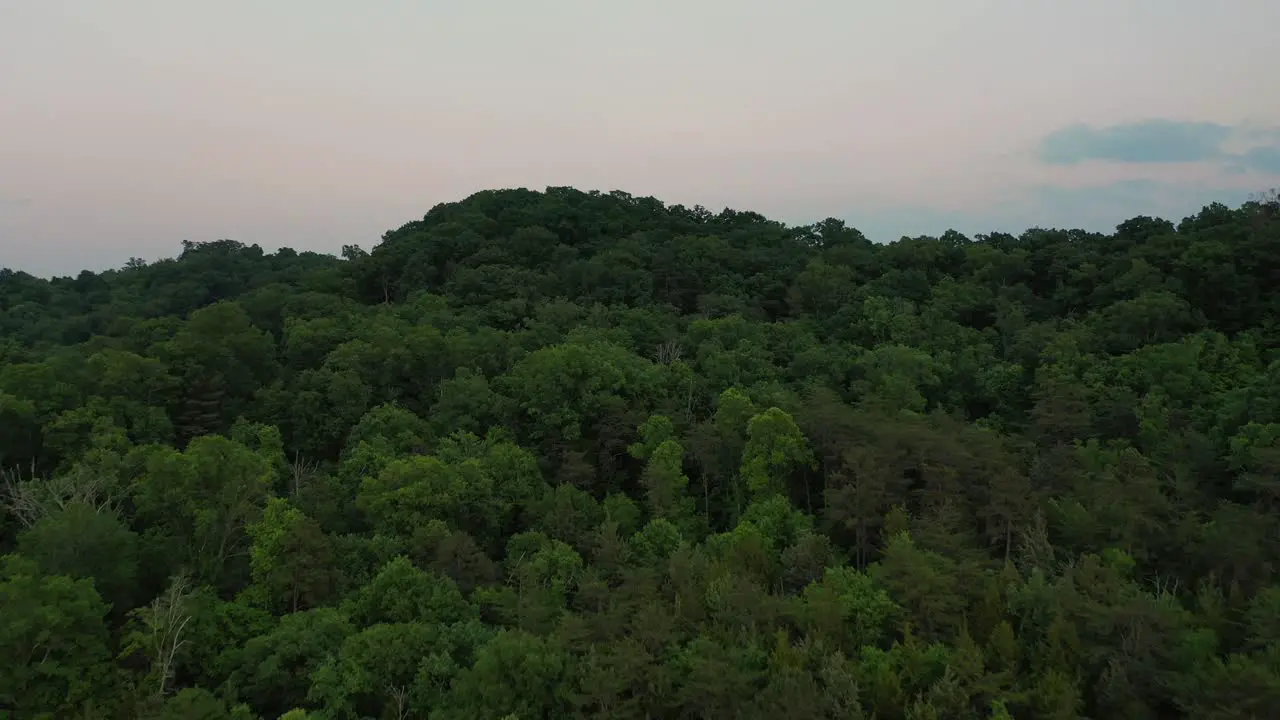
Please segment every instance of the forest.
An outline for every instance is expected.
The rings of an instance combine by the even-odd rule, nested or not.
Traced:
[[[1108,234],[1042,228],[969,237],[953,231],[878,245],[837,219],[793,227],[751,212],[668,205],[650,197],[558,188],[482,191],[387,233],[370,251],[348,245],[340,257],[224,241],[183,243],[178,257],[48,280],[6,268],[0,281],[0,718],[136,718],[146,720],[560,719],[1267,719],[1280,716],[1280,296],[1280,205],[1275,194],[1233,207],[1215,203],[1178,222],[1135,216]]]

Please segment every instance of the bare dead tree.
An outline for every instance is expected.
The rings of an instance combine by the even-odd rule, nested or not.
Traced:
[[[302,457],[299,453],[295,452],[294,459],[290,465],[291,473],[290,484],[291,482],[290,491],[291,497],[296,498],[307,481],[311,479],[318,472],[319,463]]]
[[[69,472],[49,478],[45,484],[50,503],[60,509],[72,504],[83,504],[92,507],[99,512],[113,508],[115,503],[111,490],[109,478],[89,467],[78,465]]]
[[[1155,595],[1160,598],[1177,598],[1181,586],[1180,579],[1176,577],[1160,576],[1158,573],[1152,581],[1153,589]]]
[[[409,697],[409,693],[407,688],[402,685],[387,685],[387,693],[390,699],[390,703],[393,717],[397,720],[407,720],[410,716]]]
[[[680,360],[682,357],[682,349],[678,341],[674,340],[668,340],[658,345],[654,353],[654,358],[659,364],[668,365]]]
[[[1053,547],[1049,540],[1047,522],[1042,512],[1036,512],[1032,517],[1030,523],[1021,531],[1021,542],[1018,548],[1018,557],[1016,563],[1023,572],[1028,572],[1037,568],[1050,572],[1056,570],[1057,561]]]
[[[1273,188],[1266,190],[1251,194],[1250,201],[1257,203],[1265,208],[1276,209],[1280,204],[1280,188]]]
[[[68,472],[50,477],[41,477],[35,474],[34,462],[28,478],[24,479],[18,469],[0,470],[0,503],[26,528],[32,527],[47,515],[75,504],[87,505],[99,513],[115,508],[115,502],[108,478],[88,467],[78,465]]]
[[[1249,200],[1255,212],[1255,227],[1261,230],[1280,219],[1280,188],[1272,188],[1272,189],[1251,194]]]
[[[0,468],[0,503],[7,511],[15,516],[23,527],[30,528],[44,515],[38,493],[33,492],[28,486],[28,481],[23,480],[20,468],[16,466],[8,469]],[[34,460],[31,467],[32,476],[35,471]]]
[[[194,590],[188,575],[180,574],[173,578],[165,591],[148,606],[136,610],[132,613],[142,627],[134,633],[133,639],[126,651],[142,650],[152,662],[152,668],[157,677],[157,694],[163,696],[173,675],[179,651],[188,642],[183,637],[184,631],[191,619],[190,600]]]

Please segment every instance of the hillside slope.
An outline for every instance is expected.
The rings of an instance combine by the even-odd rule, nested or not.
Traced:
[[[1210,206],[1179,223],[1138,216],[1108,234],[1042,229],[969,238],[953,232],[878,246],[836,219],[793,228],[753,213],[667,206],[652,198],[552,189],[483,191],[388,233],[370,252],[348,247],[341,258],[222,242],[185,245],[178,259],[48,281],[0,270],[0,648],[0,709],[15,717],[276,718],[600,718],[1271,718],[1280,704],[1280,293],[1280,205]]]

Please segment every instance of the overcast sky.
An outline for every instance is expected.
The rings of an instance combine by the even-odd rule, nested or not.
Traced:
[[[793,224],[840,216],[878,241],[954,228],[968,233],[1043,225],[1107,230],[1131,215],[1154,214],[1177,220],[1215,199],[1233,203],[1280,182],[1280,87],[1274,78],[1280,3],[1273,0],[877,0],[218,0],[0,0],[0,264],[44,275],[121,266],[131,255],[150,259],[177,254],[181,240],[218,239],[335,252],[345,243],[372,247],[385,231],[422,216],[433,205],[487,188],[561,185],[653,195],[669,203],[755,210]]]

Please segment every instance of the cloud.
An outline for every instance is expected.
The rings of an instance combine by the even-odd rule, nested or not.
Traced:
[[[1091,160],[1127,163],[1180,163],[1214,161],[1224,158],[1223,146],[1233,135],[1233,127],[1208,122],[1187,122],[1164,119],[1154,119],[1107,127],[1097,127],[1081,124],[1073,125],[1051,133],[1042,140],[1039,149],[1040,160],[1052,165],[1072,165]]]
[[[1241,153],[1232,155],[1231,169],[1246,172],[1250,171],[1273,175],[1280,175],[1280,141],[1273,145],[1255,147]]]
[[[1232,173],[1259,173],[1267,175],[1280,175],[1280,128],[1263,128],[1161,119],[1152,119],[1138,122],[1102,127],[1079,124],[1063,128],[1046,135],[1038,145],[1037,154],[1042,163],[1051,166],[1072,166],[1091,161],[1115,164],[1144,165],[1177,163],[1211,165]]]

